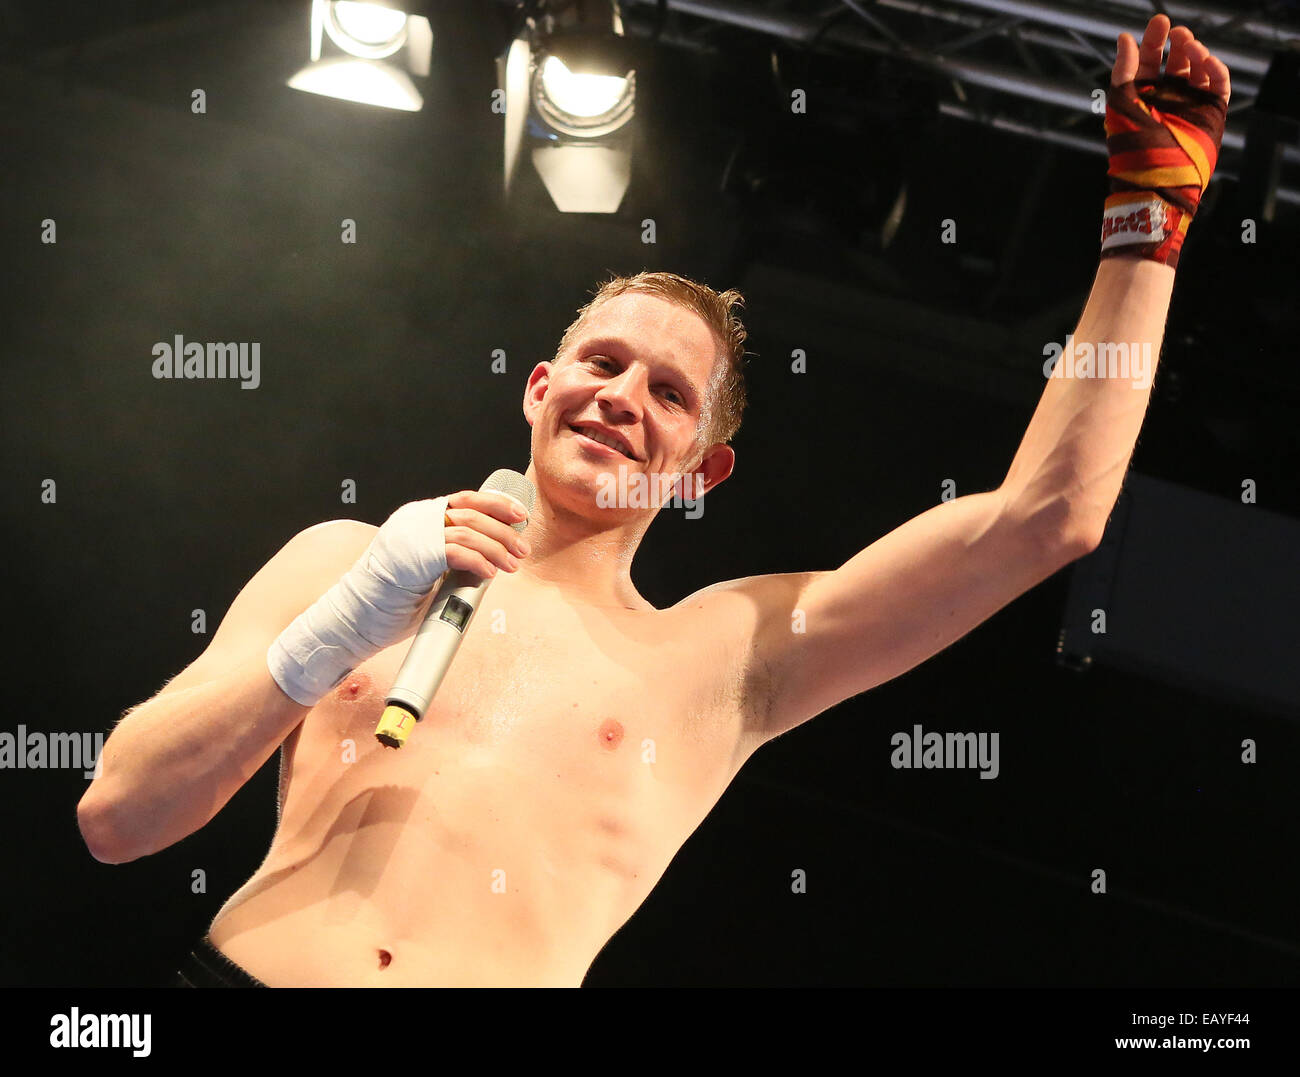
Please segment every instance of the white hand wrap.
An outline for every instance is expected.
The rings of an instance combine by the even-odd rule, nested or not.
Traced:
[[[324,697],[347,673],[385,647],[400,640],[414,622],[419,608],[447,568],[445,540],[445,514],[449,500],[448,496],[406,503],[388,518],[357,562],[332,588],[291,623],[269,647],[266,660],[272,676],[285,694],[301,705],[311,707]]]

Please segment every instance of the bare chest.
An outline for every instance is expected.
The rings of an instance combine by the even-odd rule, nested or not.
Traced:
[[[488,591],[429,710],[401,749],[386,748],[373,737],[387,693],[410,644],[406,639],[361,665],[309,714],[295,746],[294,778],[318,787],[310,799],[318,802],[331,788],[336,798],[380,780],[433,796],[444,806],[463,798],[468,810],[491,790],[496,798],[512,792],[517,802],[533,804],[534,825],[543,826],[549,813],[560,824],[582,820],[615,829],[632,829],[639,817],[653,816],[672,828],[676,819],[689,830],[718,798],[737,768],[741,733],[735,656],[699,611],[592,611],[504,588]],[[295,808],[292,785],[286,811]]]
[[[285,746],[281,819],[272,848],[258,873],[228,901],[210,931],[231,957],[284,982],[345,982],[363,981],[376,951],[418,974],[409,982],[578,982],[597,951],[642,902],[688,836],[715,804],[743,762],[737,648],[701,608],[640,613],[572,607],[506,586],[489,589],[427,713],[399,750],[383,746],[374,736],[387,693],[410,645],[404,640],[362,664],[313,709]],[[303,968],[303,940],[310,939],[316,965]]]

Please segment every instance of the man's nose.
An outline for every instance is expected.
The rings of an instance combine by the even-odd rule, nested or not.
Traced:
[[[596,393],[597,399],[604,402],[612,408],[626,412],[638,420],[641,414],[641,401],[646,390],[646,376],[644,372],[637,371],[635,367],[630,366],[616,376],[607,380]]]

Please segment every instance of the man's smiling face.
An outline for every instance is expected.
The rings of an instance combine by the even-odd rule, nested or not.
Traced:
[[[697,496],[728,477],[735,455],[726,445],[705,445],[723,362],[720,346],[707,324],[690,310],[653,295],[629,291],[594,308],[567,351],[553,363],[539,363],[530,376],[523,408],[531,427],[534,468],[561,487],[581,494],[592,506],[604,472],[616,477],[623,468],[630,479],[639,472],[651,477],[700,471],[705,477],[696,487],[683,487],[683,496]],[[598,443],[600,437],[621,444],[624,452]]]

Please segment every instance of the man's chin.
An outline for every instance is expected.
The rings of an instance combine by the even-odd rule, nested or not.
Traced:
[[[620,482],[619,475],[606,469],[579,467],[565,467],[559,474],[551,474],[543,478],[539,493],[549,501],[586,518],[607,523],[620,523],[640,517],[651,506],[638,504],[638,499],[643,499],[643,486],[634,476],[641,473],[634,470]]]

